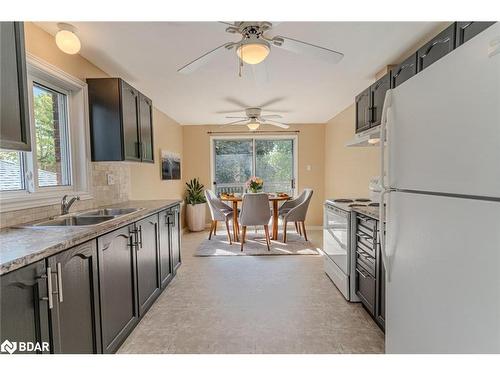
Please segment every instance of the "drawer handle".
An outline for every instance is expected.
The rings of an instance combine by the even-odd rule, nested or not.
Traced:
[[[356,268],[356,270],[364,279],[368,278],[368,275],[367,275],[362,271],[358,268]]]

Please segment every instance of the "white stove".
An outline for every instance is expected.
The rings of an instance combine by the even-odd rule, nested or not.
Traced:
[[[355,207],[366,207],[372,202],[368,199],[330,199],[325,202],[324,209],[323,250],[325,254],[324,259],[324,269],[329,277],[348,301],[355,302],[360,301],[355,292],[355,251],[352,250],[351,245],[355,241],[354,234],[352,230],[354,217],[351,213]]]

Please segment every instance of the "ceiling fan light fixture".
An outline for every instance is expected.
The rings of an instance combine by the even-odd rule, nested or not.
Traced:
[[[269,43],[264,40],[260,39],[255,39],[251,39],[242,41],[238,47],[236,52],[239,58],[245,63],[253,65],[261,63],[269,55],[270,49]]]
[[[254,131],[258,129],[260,125],[260,123],[256,121],[251,121],[251,122],[247,124],[247,126],[250,130]]]
[[[66,53],[71,55],[76,54],[80,51],[81,46],[81,42],[76,34],[76,28],[70,24],[64,23],[57,23],[59,30],[56,34],[55,38],[56,44],[60,50]]]

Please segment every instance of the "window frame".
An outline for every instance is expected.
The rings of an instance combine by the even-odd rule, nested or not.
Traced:
[[[235,135],[230,135],[210,136],[210,187],[214,192],[216,188],[214,184],[215,178],[215,153],[214,140],[252,140],[253,153],[252,156],[252,170],[255,174],[256,155],[255,154],[255,140],[261,139],[262,140],[278,140],[286,139],[293,140],[293,159],[294,167],[293,165],[294,183],[293,194],[296,195],[298,191],[299,181],[298,165],[299,161],[298,149],[298,143],[299,139],[298,135],[276,135],[251,134],[245,135],[241,134]]]
[[[81,200],[92,199],[90,180],[91,175],[89,130],[88,91],[86,83],[56,67],[28,53],[26,59],[28,78],[30,132],[32,144],[32,152],[23,152],[24,166],[24,190],[0,192],[0,212],[5,212],[22,209],[32,208],[56,204],[60,203],[62,196],[66,194],[79,195]],[[33,80],[43,85],[67,95],[67,126],[69,151],[69,171],[70,185],[62,186],[36,187],[37,178],[36,159],[36,141],[35,124],[33,116]]]

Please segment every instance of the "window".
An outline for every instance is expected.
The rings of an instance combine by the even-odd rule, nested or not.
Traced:
[[[14,191],[23,190],[25,185],[24,182],[24,166],[23,153],[19,152],[11,151],[0,151],[0,191]]]
[[[260,177],[264,180],[263,191],[268,192],[283,192],[293,195],[296,183],[296,137],[252,138],[241,138],[237,139],[221,137],[212,139],[212,170],[214,189],[217,195],[222,192],[237,193],[245,192],[245,182],[253,175]]]
[[[88,193],[88,133],[87,92],[85,83],[42,61],[28,55],[27,62],[31,135],[32,152],[19,152],[0,149],[0,211],[6,211],[58,203],[64,194],[79,194],[83,199],[92,197]]]
[[[34,80],[33,85],[33,117],[35,121],[36,163],[38,167],[37,172],[37,187],[64,186],[71,185],[70,176],[70,153],[68,141],[67,95],[44,86]]]

